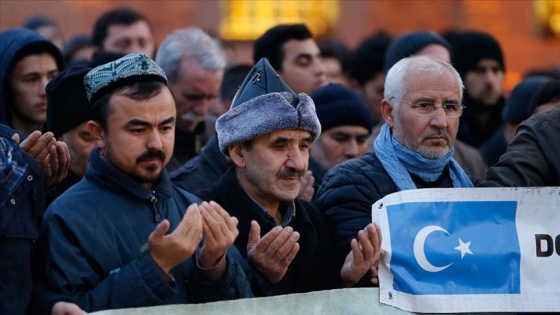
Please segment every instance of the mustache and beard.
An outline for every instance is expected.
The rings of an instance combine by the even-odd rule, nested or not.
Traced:
[[[304,176],[305,174],[305,172],[297,171],[293,169],[287,169],[279,172],[277,175],[280,178],[300,178]]]

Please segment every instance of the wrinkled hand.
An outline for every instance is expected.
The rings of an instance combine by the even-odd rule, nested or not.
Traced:
[[[258,270],[274,285],[283,278],[289,266],[300,249],[300,245],[297,243],[300,237],[299,233],[294,231],[292,227],[285,227],[277,226],[261,238],[260,235],[260,225],[255,221],[251,221],[251,230],[247,245],[247,252],[250,263]]]
[[[68,302],[64,302],[60,301],[62,302],[57,302],[53,307],[51,311],[51,315],[81,315],[88,314],[75,304]]]
[[[225,254],[227,250],[234,242],[239,233],[237,226],[238,222],[237,218],[231,216],[217,203],[212,201],[209,203],[204,201],[199,207],[202,215],[203,227],[203,232],[205,240],[198,257],[200,267],[205,268],[210,268],[215,266]]]
[[[51,188],[65,179],[68,173],[68,170],[70,159],[69,151],[67,146],[64,142],[56,141],[55,145],[50,147],[49,153],[47,157],[48,161],[43,168],[43,172],[45,180],[45,184],[47,188]]]
[[[359,242],[355,238],[351,242],[351,251],[347,256],[341,271],[341,277],[346,288],[356,284],[368,271],[373,275],[373,267],[379,264],[381,252],[381,231],[378,225],[370,222],[364,229],[359,231],[358,236]],[[377,267],[375,267],[375,276],[377,276]]]
[[[163,220],[150,235],[148,241],[148,249],[155,262],[167,273],[173,268],[194,254],[203,236],[203,229],[202,216],[197,204],[191,204],[187,209],[186,213],[176,229],[170,235],[164,235],[169,229],[169,220]]]
[[[310,202],[312,199],[315,191],[314,186],[315,179],[311,171],[308,170],[305,174],[301,179],[301,188],[297,198],[303,200]]]
[[[45,185],[48,190],[62,181],[67,175],[70,158],[69,151],[66,144],[63,142],[56,140],[51,132],[47,132],[43,134],[39,131],[33,131],[24,141],[19,144],[21,149],[33,156],[41,166],[43,170]],[[19,135],[15,134],[12,138],[19,143]]]

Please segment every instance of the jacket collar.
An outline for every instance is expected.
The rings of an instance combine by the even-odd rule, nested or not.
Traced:
[[[133,178],[118,168],[107,161],[102,157],[101,148],[94,148],[90,154],[90,162],[86,174],[86,178],[93,181],[102,186],[106,186],[108,189],[116,191],[124,192],[142,199],[151,199],[152,195],[152,192],[165,197],[172,197],[172,185],[167,172],[164,167],[157,182],[150,191]]]

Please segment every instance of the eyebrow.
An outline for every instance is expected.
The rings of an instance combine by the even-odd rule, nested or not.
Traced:
[[[140,126],[142,126],[147,127],[152,125],[152,124],[146,121],[138,119],[133,119],[129,121],[128,121],[125,127]],[[170,117],[166,119],[157,124],[159,126],[171,123],[175,121],[175,117]]]

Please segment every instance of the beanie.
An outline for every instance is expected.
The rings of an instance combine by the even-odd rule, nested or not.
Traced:
[[[500,46],[497,40],[491,35],[487,33],[476,31],[460,31],[456,32],[451,32],[444,36],[450,44],[452,48],[452,63],[463,79],[467,72],[474,69],[479,61],[485,58],[495,60],[499,63],[501,70],[505,72],[505,68],[504,57]]]
[[[384,72],[384,63],[385,53],[391,41],[391,37],[382,31],[367,38],[355,49],[349,75],[353,79],[359,82],[359,84],[363,86],[368,80],[375,78],[376,74]]]
[[[316,90],[309,95],[315,103],[317,115],[321,124],[322,130],[327,130],[334,127],[348,125],[361,126],[367,129],[369,134],[373,126],[373,121],[365,100],[363,97],[349,88],[341,84],[331,83]]]
[[[536,76],[532,77],[529,77],[523,80],[514,87],[507,99],[502,114],[502,120],[507,123],[519,123],[528,118],[531,114],[531,102],[533,97],[540,89],[543,86],[552,79],[550,77],[542,76]]]
[[[91,119],[91,111],[83,82],[84,76],[92,69],[82,65],[78,65],[69,68],[61,72],[46,86],[47,102],[47,129],[53,132],[54,136],[58,137],[66,132]]]
[[[306,93],[295,94],[286,84],[274,70],[266,58],[261,58],[250,71],[234,97],[230,109],[216,120],[216,128],[220,150],[224,155],[229,156],[229,147],[235,144],[244,142],[274,131],[289,129],[305,130],[311,133],[312,141],[316,140],[319,136],[321,131],[321,126],[315,110],[315,106],[312,99]]]
[[[415,54],[423,48],[429,45],[434,44],[441,45],[451,52],[451,47],[447,41],[443,37],[432,31],[415,31],[399,36],[393,40],[387,49],[385,56],[384,72],[387,74],[390,68],[401,59],[409,57]]]

